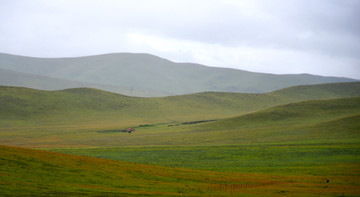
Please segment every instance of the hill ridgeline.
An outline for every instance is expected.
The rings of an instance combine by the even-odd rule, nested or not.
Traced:
[[[190,63],[177,63],[155,56],[148,54],[118,53],[83,57],[67,58],[39,58],[19,56],[0,53],[0,73],[10,73],[12,77],[3,77],[0,81],[0,85],[22,86],[31,88],[47,90],[57,90],[65,88],[90,87],[123,94],[131,96],[137,96],[148,97],[178,95],[209,91],[247,93],[263,93],[297,85],[307,85],[325,83],[347,82],[356,81],[352,79],[335,77],[327,77],[305,74],[277,75],[273,74],[257,73],[234,69],[210,67],[198,64]]]

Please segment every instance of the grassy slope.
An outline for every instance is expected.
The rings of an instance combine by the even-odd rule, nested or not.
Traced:
[[[95,135],[96,139],[87,138],[86,143],[91,146],[125,146],[168,145],[211,145],[234,144],[310,144],[337,143],[358,143],[360,139],[360,125],[359,121],[360,117],[360,97],[320,101],[309,101],[279,106],[239,117],[221,120],[213,122],[191,125],[183,125],[168,127],[167,124],[154,126],[149,128],[138,128],[136,132],[132,135],[124,135],[119,133]]]
[[[315,184],[314,179],[328,179],[337,186],[341,185],[350,189],[344,190],[327,185],[318,185],[314,188],[311,184],[295,184],[301,188],[295,194],[292,189],[284,189],[279,191],[284,195],[291,196],[321,196],[322,190],[327,191],[329,196],[358,196],[357,182],[360,176],[359,142],[360,138],[360,97],[328,100],[306,101],[278,106],[238,117],[206,123],[191,125],[181,125],[169,128],[158,126],[159,133],[155,128],[140,130],[134,135],[112,135],[112,139],[118,143],[109,143],[100,148],[93,147],[87,148],[50,148],[50,150],[74,154],[152,164],[176,167],[184,167],[193,169],[210,170],[230,172],[243,172],[275,176],[288,176],[294,179],[305,179]],[[119,144],[132,146],[130,147],[105,147],[108,146],[118,146]],[[261,193],[263,196],[280,194]],[[163,145],[161,146],[143,146],[145,145]],[[173,146],[175,145],[193,145],[191,146]],[[134,145],[142,145],[140,148]],[[265,191],[258,189],[260,193]],[[351,188],[355,189],[353,193]]]
[[[302,100],[313,100],[326,98],[330,99],[331,98],[348,97],[359,96],[359,91],[360,91],[358,82],[353,82],[355,83],[333,83],[316,85],[308,86],[305,85],[286,88],[269,93],[269,95],[277,95],[291,99],[297,99],[297,101]]]
[[[296,196],[359,196],[359,143],[360,135],[360,97],[318,101],[308,101],[282,105],[241,116],[208,123],[168,127],[167,124],[156,124],[150,127],[138,128],[133,134],[115,133],[96,133],[100,129],[141,123],[145,120],[160,121],[165,117],[182,117],[194,110],[199,109],[198,115],[189,119],[196,120],[203,119],[206,108],[193,108],[197,103],[209,105],[217,104],[216,112],[225,117],[231,113],[246,113],[240,110],[235,112],[220,110],[235,103],[231,98],[235,95],[240,104],[248,103],[258,107],[255,101],[260,98],[275,103],[280,101],[287,102],[308,98],[297,95],[291,98],[291,88],[267,94],[265,98],[258,94],[245,94],[248,99],[241,100],[242,94],[209,93],[151,99],[133,98],[91,89],[72,89],[63,91],[49,92],[10,87],[8,91],[0,91],[3,105],[0,143],[24,146],[63,146],[68,147],[95,146],[174,145],[213,145],[211,146],[176,146],[80,149],[93,157],[94,151],[102,157],[172,166],[179,166],[207,170],[247,172],[252,174],[223,173],[159,167],[74,156],[0,146],[0,194],[5,195],[95,195],[137,195],[169,196],[178,195],[199,196],[204,195],[275,196],[279,195]],[[308,92],[310,98],[326,98],[357,95],[358,83],[324,85],[320,89],[304,86],[294,88],[294,92]],[[120,119],[120,112],[127,111],[124,124],[112,122]],[[136,109],[151,110],[148,114],[140,114]],[[76,153],[79,149],[65,149],[60,151]],[[12,119],[17,125],[5,125]],[[221,144],[243,144],[241,145],[225,146]],[[141,157],[148,161],[135,160]],[[314,94],[321,89],[321,95]],[[326,183],[326,179],[330,179],[330,184]],[[129,107],[135,104],[136,108]],[[55,117],[45,118],[50,115]],[[117,115],[114,119],[111,115]]]
[[[99,130],[126,128],[126,124],[121,127],[115,122],[107,122],[103,120],[90,124],[78,124],[74,125],[53,123],[46,125],[41,125],[13,127],[2,126],[2,130],[0,143],[22,146],[97,146],[172,145],[202,145],[276,143],[331,143],[338,142],[351,143],[356,143],[360,140],[359,125],[360,97],[353,97],[329,100],[302,101],[302,102],[283,105],[248,114],[233,118],[219,120],[214,122],[189,125],[182,125],[178,123],[162,123],[150,125],[149,127],[138,127],[135,132],[131,134],[127,134],[119,132],[109,133],[98,133]],[[124,101],[117,105],[112,105],[112,108],[123,107]],[[136,122],[128,122],[129,126]],[[175,125],[170,127],[167,125]]]
[[[60,195],[69,196],[151,196],[207,196],[211,195],[220,196],[275,196],[280,194],[291,196],[320,196],[339,195],[343,192],[348,195],[359,195],[358,186],[358,178],[348,175],[348,171],[344,171],[342,176],[331,179],[332,183],[325,183],[329,177],[308,175],[296,176],[282,176],[254,174],[242,174],[191,170],[180,168],[172,168],[116,161],[80,156],[68,155],[35,150],[0,146],[0,195],[23,196],[56,196]],[[352,166],[347,166],[350,171]]]
[[[347,78],[325,77],[304,74],[300,75],[278,75],[259,73],[255,73],[231,69],[206,67],[201,65],[188,63],[175,63],[152,55],[146,54],[116,53],[118,54],[110,54],[73,58],[36,58],[17,56],[5,54],[0,54],[0,67],[16,71],[53,77],[61,79],[74,80],[81,82],[116,86],[132,88],[135,92],[130,92],[130,95],[150,96],[146,93],[153,92],[159,93],[158,96],[180,94],[209,91],[238,92],[267,92],[296,85],[355,81]]]
[[[332,121],[336,118],[343,118],[341,114],[337,113],[333,116],[329,116],[328,111],[311,107],[295,106],[291,110],[308,109],[308,117],[301,116],[283,120],[274,125],[268,124],[263,120],[249,122],[245,124],[253,124],[247,128],[238,124],[231,119],[215,122],[203,132],[204,128],[196,125],[185,125],[168,128],[168,124],[179,124],[176,122],[227,118],[283,103],[287,103],[308,98],[298,96],[290,97],[291,89],[286,89],[266,94],[203,93],[181,96],[158,98],[139,98],[129,97],[93,89],[70,89],[62,91],[41,91],[23,88],[1,87],[0,101],[1,109],[0,114],[1,144],[35,146],[74,146],[78,145],[91,146],[103,145],[112,146],[136,145],[207,144],[233,144],[272,141],[281,142],[280,136],[284,135],[283,131],[287,129],[289,138],[291,133],[304,137],[299,137],[296,141],[307,140],[311,138],[311,131],[315,124],[324,121]],[[356,91],[360,87],[359,83],[344,83],[342,84],[331,84],[295,87],[294,92],[311,92],[310,99],[318,98],[327,98],[357,95],[360,91]],[[128,127],[135,127],[141,124],[151,124],[153,127],[137,128],[135,135],[124,135],[124,133],[111,133],[101,134],[96,131],[111,129],[122,129]],[[352,108],[345,112],[348,116],[354,115],[356,108]],[[320,94],[316,95],[312,89],[321,89]],[[334,107],[334,112],[338,112],[342,106]],[[336,140],[337,134],[326,137]],[[269,112],[265,116],[272,117],[276,116]],[[279,137],[272,132],[277,129]],[[283,109],[285,118],[288,109]],[[272,110],[282,111],[281,107]],[[246,128],[245,134],[239,134]],[[350,132],[349,136],[357,135]],[[263,137],[255,137],[260,134]],[[240,120],[244,120],[243,116]]]
[[[107,113],[115,113],[125,119],[130,119],[137,118],[143,121],[150,120],[172,120],[177,121],[186,120],[220,118],[235,116],[277,105],[289,103],[304,100],[337,98],[342,97],[360,96],[360,82],[352,83],[327,84],[308,86],[299,86],[264,94],[219,93],[212,92],[159,98],[143,98],[129,97],[125,96],[93,89],[80,88],[49,92],[23,88],[9,87],[1,87],[0,102],[1,108],[0,117],[5,118],[29,118],[36,117],[37,119],[43,115],[56,115],[76,113],[76,117],[82,117],[89,115],[100,115],[106,117]],[[84,114],[83,116],[79,116],[79,114]]]
[[[307,143],[312,141],[317,142],[346,142],[351,141],[357,143],[360,139],[360,97],[348,98],[325,100],[306,101],[278,106],[250,114],[228,119],[220,120],[213,123],[209,123],[199,130],[209,131],[224,130],[226,134],[232,136],[234,142],[243,143],[249,142],[253,143],[274,142],[279,143],[292,141],[300,143],[301,142]]]

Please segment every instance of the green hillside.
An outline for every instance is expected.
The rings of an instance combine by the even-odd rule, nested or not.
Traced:
[[[80,122],[96,120],[117,120],[125,124],[129,121],[140,123],[150,123],[188,121],[226,118],[251,112],[277,105],[282,104],[305,100],[337,98],[341,97],[360,96],[360,82],[354,82],[350,83],[325,84],[309,86],[300,86],[263,94],[222,93],[212,92],[200,93],[187,95],[155,98],[148,98],[130,97],[117,94],[94,89],[83,88],[73,89],[68,89],[60,91],[44,91],[24,88],[12,87],[1,87],[0,102],[1,109],[0,116],[3,120],[32,120],[56,121],[60,123],[73,122],[77,121]]]
[[[338,99],[306,101],[278,106],[237,117],[210,122],[191,124],[179,124],[169,127],[165,125],[157,125],[153,127],[138,129],[135,134],[127,135],[112,133],[101,133],[96,139],[88,137],[86,140],[72,139],[72,144],[85,144],[89,147],[62,148],[53,144],[54,148],[46,148],[49,150],[67,153],[141,163],[174,167],[183,167],[201,170],[209,170],[229,172],[242,172],[261,173],[292,176],[293,175],[307,175],[326,176],[335,179],[345,176],[359,177],[360,129],[360,97]],[[43,146],[52,146],[48,143],[43,143]]]
[[[259,144],[305,144],[344,143],[357,144],[360,139],[360,125],[359,121],[360,115],[360,97],[319,101],[309,101],[279,106],[253,113],[233,118],[220,120],[212,122],[193,124],[165,124],[157,125],[147,128],[137,128],[136,133],[129,135],[125,135],[118,133],[98,133],[87,131],[88,135],[94,135],[94,137],[87,136],[82,139],[79,135],[75,135],[77,139],[69,139],[73,134],[68,133],[67,141],[54,142],[53,144],[69,143],[72,144],[83,144],[89,146],[104,146],[108,147],[127,146],[144,146],[167,145],[209,145],[240,144],[244,145]],[[51,143],[43,143],[44,145],[51,146]]]
[[[352,128],[358,128],[358,122],[354,121],[359,113],[359,98],[344,98],[332,100],[318,100],[293,103],[294,101],[304,99],[300,97],[289,98],[290,89],[264,94],[204,93],[180,96],[157,98],[138,98],[125,96],[93,89],[71,89],[60,91],[42,91],[22,88],[2,87],[0,99],[1,111],[1,134],[0,144],[23,146],[117,146],[152,145],[244,144],[253,143],[307,142],[313,140],[321,142],[330,141],[358,141],[358,132]],[[323,87],[323,91],[316,98],[325,99],[344,96],[344,89],[352,90],[359,87],[359,83],[344,83],[342,84],[333,84],[334,90],[331,84],[299,87],[294,87],[294,91],[299,92],[299,88],[308,93]],[[348,122],[349,130],[336,127],[326,126],[325,121],[337,125],[337,121]],[[133,126],[137,131],[131,135],[126,135],[121,132],[106,132],[110,131],[118,131]],[[329,135],[325,132],[335,130],[336,135]],[[348,95],[356,95],[359,91],[349,91]],[[313,93],[309,98],[316,97]],[[348,137],[338,139],[343,135]]]
[[[341,99],[306,101],[278,106],[238,117],[211,122],[194,124],[181,124],[171,127],[161,124],[138,128],[133,134],[117,133],[100,133],[83,125],[76,130],[66,128],[62,124],[51,127],[34,127],[2,128],[1,144],[13,144],[26,146],[65,147],[63,148],[48,148],[48,150],[120,160],[124,161],[115,161],[40,151],[36,150],[0,146],[0,195],[14,195],[53,196],[57,195],[76,196],[82,195],[101,196],[204,196],[275,196],[279,195],[292,196],[359,196],[359,174],[360,106],[360,97],[342,98]],[[169,167],[152,166],[138,163],[149,163]],[[83,94],[88,94],[89,89],[84,89]],[[172,166],[188,168],[171,168]],[[131,161],[136,163],[123,162]]]
[[[71,58],[39,58],[27,57],[5,54],[0,54],[0,68],[30,74],[34,74],[59,79],[69,80],[89,84],[93,88],[99,88],[105,90],[114,91],[133,96],[157,96],[187,94],[192,93],[208,91],[236,92],[259,93],[268,92],[287,87],[298,85],[305,85],[325,83],[346,82],[356,81],[351,79],[335,77],[325,77],[306,74],[292,75],[279,75],[249,72],[241,70],[222,68],[208,67],[203,65],[188,63],[177,63],[158,57],[148,54],[117,53],[109,54]],[[11,78],[7,83],[1,85],[12,84]],[[74,87],[79,87],[74,84]]]
[[[357,143],[360,139],[360,97],[346,98],[328,100],[324,100],[306,101],[278,106],[253,113],[233,118],[220,120],[206,125],[200,130],[209,132],[219,130],[226,131],[226,135],[232,136],[233,143],[275,143],[286,143],[290,142],[303,143],[333,143],[350,142]]]
[[[293,99],[295,98],[299,100],[312,100],[321,99],[321,96],[329,98],[339,98],[339,95],[342,95],[342,97],[347,97],[358,96],[360,90],[358,86],[359,84],[358,82],[354,82],[352,83],[335,83],[323,84],[308,86],[305,85],[301,86],[297,86],[286,88],[272,92],[270,95],[279,95],[286,98]]]
[[[360,110],[360,82],[353,82],[294,87],[263,94],[252,94],[209,92],[157,98],[147,98],[131,97],[89,88],[80,88],[57,91],[45,91],[15,87],[0,87],[0,196],[200,196],[359,196]],[[1,145],[19,146],[43,149],[86,156],[79,156],[28,149],[10,147]],[[136,130],[130,133],[120,131],[132,126]]]
[[[235,127],[256,124],[256,125],[269,124],[279,124],[285,122],[287,122],[291,120],[297,125],[306,124],[310,122],[316,122],[334,117],[342,116],[346,116],[350,114],[355,114],[360,113],[360,103],[359,97],[353,97],[349,98],[344,98],[328,100],[319,100],[305,101],[283,105],[277,106],[256,112],[233,118],[226,119],[217,121],[216,123],[211,123],[210,125],[212,128],[215,124],[224,125],[230,125]],[[293,122],[289,122],[292,124]]]

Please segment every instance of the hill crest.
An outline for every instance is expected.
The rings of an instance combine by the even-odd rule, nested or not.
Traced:
[[[153,98],[131,97],[96,89],[82,88],[69,89],[57,91],[45,91],[26,88],[0,86],[0,109],[1,107],[0,116],[5,121],[21,119],[32,121],[36,118],[37,121],[51,119],[61,122],[63,120],[66,122],[79,120],[88,122],[97,117],[102,117],[99,119],[109,119],[124,122],[137,122],[134,124],[140,124],[152,122],[163,122],[204,120],[228,118],[283,104],[307,100],[328,99],[360,96],[360,82],[325,84],[306,86],[298,86],[269,93],[258,94],[244,93],[208,92],[199,93],[177,96],[159,97]]]
[[[261,93],[268,92],[287,87],[298,85],[305,85],[325,83],[357,81],[352,79],[335,77],[327,77],[305,74],[293,75],[280,75],[261,73],[257,73],[234,69],[210,67],[198,64],[188,63],[177,63],[149,54],[122,53],[107,54],[81,57],[59,58],[36,58],[6,54],[0,54],[0,68],[18,72],[86,84],[86,87],[92,87],[124,94],[132,96],[160,96],[179,95],[200,92],[210,91],[231,92],[254,93]],[[9,85],[15,83],[10,78],[6,81],[1,82],[1,85]],[[38,83],[32,88],[43,89],[42,83]],[[18,84],[27,84],[18,80]],[[71,87],[80,87],[75,84]],[[27,83],[31,82],[30,78]]]

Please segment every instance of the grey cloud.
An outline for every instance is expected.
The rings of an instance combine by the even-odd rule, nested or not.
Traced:
[[[241,9],[234,7],[227,7],[227,9],[214,10],[209,17],[204,21],[195,21],[187,23],[183,26],[176,24],[166,24],[170,27],[159,27],[159,29],[166,32],[169,37],[178,37],[178,38],[232,46],[237,45],[244,45],[256,47],[273,47],[312,51],[333,55],[346,56],[351,56],[355,57],[360,52],[359,14],[360,7],[358,2],[350,1],[317,1],[291,0],[289,1],[269,1],[266,3],[259,4],[259,7],[268,18],[253,18],[246,16],[241,13]]]
[[[136,33],[178,40],[191,41],[199,43],[212,44],[230,48],[234,47],[267,48],[317,54],[322,57],[327,56],[336,57],[340,59],[352,59],[348,62],[359,62],[360,43],[360,0],[263,0],[259,1],[251,0],[238,1],[234,0],[185,0],[177,1],[155,0],[90,0],[54,0],[50,1],[40,0],[27,1],[23,0],[1,0],[0,5],[0,52],[4,52],[27,55],[46,56],[73,56],[122,51],[149,52],[142,48],[133,48],[126,39],[128,33]],[[187,49],[179,49],[188,59],[192,56]],[[167,56],[177,56],[167,52],[163,52]],[[241,62],[234,62],[233,65],[241,65]],[[277,66],[266,61],[267,65]],[[354,67],[360,67],[356,65],[350,65]],[[298,62],[303,60],[292,60]]]

